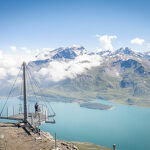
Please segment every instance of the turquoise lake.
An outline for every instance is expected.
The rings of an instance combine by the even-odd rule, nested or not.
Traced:
[[[70,141],[74,141],[89,142],[101,145],[112,148],[112,145],[115,144],[117,145],[117,150],[150,150],[150,108],[139,107],[135,106],[130,106],[118,104],[111,103],[101,100],[96,100],[104,103],[112,105],[116,108],[112,110],[96,110],[79,107],[79,105],[74,103],[59,103],[53,102],[51,104],[56,113],[56,124],[45,124],[40,127],[43,131],[50,132],[51,135],[57,134],[57,138]],[[17,107],[20,103],[19,100],[13,99],[15,100],[9,100],[7,106],[11,107],[15,103]],[[0,111],[4,101],[0,100]],[[32,103],[34,102],[29,102]],[[3,121],[5,120],[0,120]]]

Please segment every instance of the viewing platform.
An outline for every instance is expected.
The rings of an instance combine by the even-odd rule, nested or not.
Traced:
[[[14,120],[22,122],[27,126],[28,125],[34,129],[39,132],[39,126],[44,123],[55,123],[54,117],[56,115],[51,106],[50,103],[46,103],[44,97],[38,95],[38,100],[36,94],[41,93],[42,96],[42,91],[37,82],[32,75],[32,72],[31,72],[29,67],[27,66],[25,62],[23,62],[23,63],[11,89],[5,102],[3,106],[2,105],[2,109],[0,112],[0,119]],[[15,86],[17,80],[19,76],[22,77],[23,77],[23,82],[21,86],[20,87],[21,90],[20,91],[21,92],[19,96],[20,97],[22,96],[22,99],[20,98],[20,102],[19,106],[15,105],[12,107],[13,106],[8,106],[6,107],[7,102],[10,97],[15,90]],[[28,101],[29,94],[30,93],[30,95],[32,90],[32,96],[34,96],[35,102],[31,101],[33,102]],[[53,118],[54,119],[49,120],[49,118]],[[19,88],[16,88],[17,89],[18,89],[17,93],[18,91],[19,93]],[[21,76],[20,73],[23,72],[23,73]],[[41,102],[43,104],[38,104]],[[28,93],[27,91],[29,91],[29,93]],[[51,110],[51,114],[50,112]]]
[[[33,109],[28,113],[27,117],[27,121],[33,128],[37,128],[38,127],[44,123],[50,123],[54,124],[55,122],[54,118],[53,120],[49,120],[49,118],[55,117],[55,114],[51,115],[48,112],[48,108],[42,105],[39,107],[43,108],[41,110],[35,113]],[[1,115],[0,118],[1,119],[5,119],[14,120],[23,121],[24,119],[24,113],[18,111],[23,109],[21,107],[21,105],[18,109],[18,110],[13,107],[13,110],[12,108],[10,112],[8,108],[7,107],[7,112],[6,110],[5,115]],[[30,106],[29,104],[29,108],[31,108],[31,104]],[[32,106],[32,108],[34,108],[34,106]]]

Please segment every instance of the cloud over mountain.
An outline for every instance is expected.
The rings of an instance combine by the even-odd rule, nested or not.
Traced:
[[[8,84],[14,82],[14,78],[15,78],[19,71],[19,69],[23,61],[29,62],[30,61],[34,59],[34,57],[33,56],[25,55],[10,54],[6,54],[1,51],[0,52],[0,63],[1,61],[0,66],[0,81],[1,87],[6,85],[8,82]]]
[[[110,36],[106,35],[102,35],[101,37],[101,35],[97,35],[98,39],[99,39],[100,45],[102,50],[109,50],[113,51],[112,40],[112,39],[116,39],[118,37],[116,35]]]
[[[50,61],[47,65],[36,72],[34,73],[40,77],[41,77],[47,80],[53,81],[57,81],[55,82],[68,78],[73,78],[77,76],[77,75],[82,73],[88,69],[90,69],[92,67],[99,66],[101,64],[102,58],[98,55],[88,55],[84,54],[86,55],[81,55],[76,57],[75,59],[68,61],[61,61],[53,60],[55,61]]]
[[[32,70],[32,72],[34,76],[38,81],[44,85],[45,84],[49,86],[49,83],[53,83],[57,82],[62,81],[68,78],[76,78],[77,76],[82,74],[94,67],[100,66],[103,63],[112,59],[121,59],[121,60],[134,57],[139,59],[140,58],[145,58],[150,61],[150,57],[149,53],[141,53],[135,52],[128,48],[121,48],[114,51],[112,51],[108,50],[97,53],[87,51],[83,46],[73,46],[71,47],[62,47],[52,50],[45,49],[47,50],[40,52],[35,58],[33,54],[33,53],[27,55],[27,54],[22,55],[12,54],[6,54],[1,52],[3,51],[0,51],[0,84],[3,86],[9,85],[13,83],[16,76],[23,61],[29,62],[29,66]],[[115,70],[111,70],[110,74],[114,74],[116,76],[120,75],[118,74],[117,73],[117,69],[113,69]],[[116,38],[115,36],[112,36],[108,38],[111,39]],[[105,71],[109,72],[108,71],[107,68]],[[102,38],[106,39],[109,37]],[[20,79],[19,83],[22,80]]]
[[[136,44],[141,46],[141,44],[142,46],[145,41],[144,39],[139,38],[135,38],[130,41],[131,43],[132,44]]]
[[[150,43],[147,43],[147,49],[150,50]]]
[[[10,46],[11,51],[15,52],[17,50],[16,46]]]

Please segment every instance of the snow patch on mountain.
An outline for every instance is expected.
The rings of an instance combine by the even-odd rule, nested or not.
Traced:
[[[51,51],[45,51],[36,56],[37,60],[42,60],[49,59],[50,61],[53,60],[57,60],[64,59],[62,60],[69,59],[73,59],[78,56],[81,55],[86,54],[89,52],[82,46],[73,46],[71,47],[62,47],[55,49]]]

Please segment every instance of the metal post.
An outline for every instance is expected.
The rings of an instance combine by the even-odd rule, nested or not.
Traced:
[[[24,93],[24,122],[27,123],[28,114],[27,111],[27,98],[26,85],[26,64],[27,63],[23,62],[23,79],[24,83],[23,81]]]
[[[116,150],[116,146],[117,145],[113,144],[113,150]]]
[[[45,113],[45,122],[47,119],[46,114],[46,110]]]
[[[28,113],[30,113],[30,105],[28,103]]]
[[[40,115],[39,113],[39,117],[38,128],[38,133],[40,136],[40,128],[39,130],[40,122]]]
[[[22,112],[22,106],[23,105],[19,104],[19,114],[23,113]]]
[[[31,123],[33,126],[33,114],[31,114]]]
[[[8,116],[8,106],[7,108],[7,118]]]
[[[48,108],[46,106],[46,121],[48,118]]]
[[[55,134],[55,150],[56,150],[56,132]]]
[[[39,112],[39,126],[41,122],[41,116]]]
[[[14,115],[14,105],[13,107],[13,117]]]

